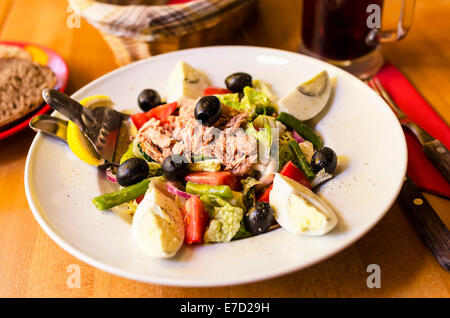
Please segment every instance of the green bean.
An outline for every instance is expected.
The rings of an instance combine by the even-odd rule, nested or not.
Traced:
[[[94,198],[92,201],[96,207],[100,210],[106,210],[124,203],[128,202],[137,198],[145,194],[148,188],[151,179],[145,179],[133,185],[132,185],[111,193],[104,194]]]
[[[297,157],[298,162],[301,170],[305,173],[306,177],[310,180],[314,178],[315,174],[312,169],[304,154],[298,144],[295,140],[291,140],[290,142],[289,140],[289,145]]]
[[[289,127],[293,129],[302,137],[311,142],[316,149],[321,149],[323,146],[323,142],[320,136],[317,135],[314,130],[310,128],[310,127],[293,116],[284,112],[282,112],[278,115],[277,120]]]
[[[187,182],[186,185],[186,192],[188,193],[201,195],[208,194],[216,195],[216,196],[227,199],[230,199],[234,196],[230,187],[226,185],[215,185],[199,184],[191,182]]]

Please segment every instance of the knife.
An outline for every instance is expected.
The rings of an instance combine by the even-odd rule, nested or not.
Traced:
[[[437,169],[438,168],[442,175],[450,182],[450,151],[439,140],[432,137],[424,130],[421,127],[410,120],[395,103],[377,78],[373,78],[366,83],[377,92],[386,102],[394,112],[402,126],[407,127],[416,137],[422,146],[425,154]]]
[[[415,226],[417,230],[441,266],[448,271],[450,270],[450,233],[448,229],[416,186],[408,176],[405,181],[400,192],[399,198],[401,204]]]

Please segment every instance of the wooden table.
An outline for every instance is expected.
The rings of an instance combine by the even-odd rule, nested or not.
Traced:
[[[439,266],[418,235],[402,209],[395,203],[386,216],[373,230],[355,244],[339,254],[313,267],[279,278],[247,285],[219,288],[176,288],[140,283],[114,276],[94,268],[73,257],[58,246],[44,233],[32,216],[26,200],[23,182],[25,160],[34,133],[28,130],[0,142],[0,297],[450,297],[450,274]],[[66,27],[68,3],[61,0],[0,0],[0,40],[19,40],[36,42],[54,49],[67,60],[70,70],[68,93],[73,92],[99,76],[116,68],[112,55],[97,31],[83,19],[80,29],[70,29]],[[448,39],[450,28],[450,2],[445,0],[418,0],[414,24],[411,33],[404,41],[386,46],[384,50],[387,57],[407,75],[448,123],[450,119],[450,43]],[[298,45],[300,8],[299,2],[292,0],[261,0],[259,6],[260,15],[248,24],[237,39],[237,43],[275,47],[295,51]],[[373,262],[381,266],[381,289],[366,288],[366,267]],[[430,195],[425,196],[449,226],[450,223],[450,205],[448,200]],[[81,288],[69,289],[65,283],[68,276],[67,267],[71,264],[78,264],[81,269]]]

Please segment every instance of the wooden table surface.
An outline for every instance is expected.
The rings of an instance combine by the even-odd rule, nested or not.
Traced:
[[[402,209],[395,203],[385,217],[374,229],[355,244],[339,254],[315,266],[283,277],[252,284],[219,288],[181,288],[160,286],[136,282],[106,273],[86,264],[67,253],[53,242],[43,231],[34,219],[28,206],[23,185],[25,160],[34,133],[28,130],[0,142],[0,297],[450,297],[450,274],[439,266],[418,235]],[[62,0],[0,0],[0,40],[29,41],[45,45],[59,52],[67,61],[70,71],[68,94],[73,92],[99,76],[116,68],[113,57],[99,33],[83,19],[80,28],[70,29],[65,24],[69,15],[67,3]],[[446,121],[450,122],[450,43],[449,39],[450,23],[450,2],[446,0],[418,0],[413,28],[405,40],[384,47],[385,55],[408,76]],[[274,47],[295,51],[299,42],[300,3],[293,0],[261,0],[259,4],[259,17],[255,18],[241,31],[235,43]],[[450,225],[449,200],[426,194],[427,198],[446,223]],[[366,285],[368,264],[379,264],[381,268],[381,289],[369,289]],[[70,264],[78,264],[81,270],[81,288],[68,288],[66,281],[69,275],[67,269]]]

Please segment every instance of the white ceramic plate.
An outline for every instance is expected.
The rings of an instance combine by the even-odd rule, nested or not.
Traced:
[[[175,258],[167,260],[151,259],[140,253],[132,241],[130,222],[115,213],[98,211],[91,202],[91,198],[114,189],[104,178],[100,178],[97,169],[78,160],[64,143],[39,133],[33,142],[26,161],[25,184],[27,197],[34,216],[48,235],[64,249],[85,262],[108,272],[135,280],[160,284],[187,286],[216,286],[252,282],[277,276],[301,269],[330,257],[353,243],[366,233],[382,218],[398,195],[406,169],[407,154],[404,136],[398,121],[383,100],[356,78],[340,69],[318,60],[295,53],[265,48],[230,46],[219,46],[178,51],[137,62],[112,72],[96,80],[75,93],[73,97],[78,100],[94,94],[108,95],[123,109],[137,108],[137,96],[143,88],[154,88],[163,93],[171,69],[178,61],[183,60],[204,71],[216,86],[222,86],[226,76],[234,72],[243,71],[272,84],[278,96],[282,96],[301,83],[325,68],[338,81],[332,104],[315,127],[323,135],[325,143],[339,154],[348,158],[348,165],[336,178],[321,188],[320,194],[335,210],[339,218],[339,226],[325,237],[299,237],[280,229],[255,237],[222,244],[183,247]]]

